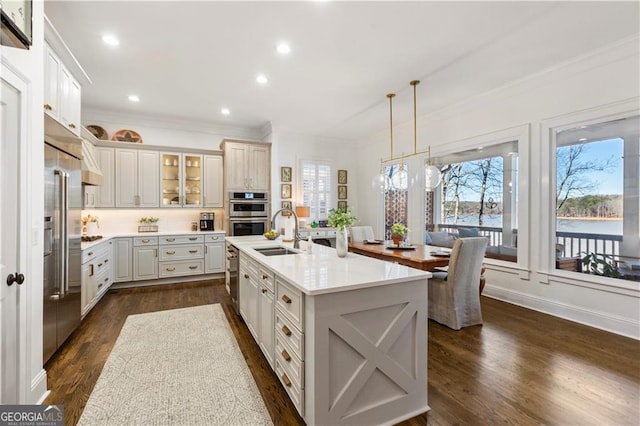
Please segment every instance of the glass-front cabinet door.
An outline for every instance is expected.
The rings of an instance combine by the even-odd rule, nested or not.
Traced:
[[[202,181],[203,159],[201,155],[183,154],[184,166],[184,206],[191,207],[201,207],[203,203],[202,200],[203,192]]]
[[[162,153],[161,160],[161,174],[162,180],[161,184],[162,196],[162,207],[180,207],[181,205],[182,158],[182,154],[176,153]]]

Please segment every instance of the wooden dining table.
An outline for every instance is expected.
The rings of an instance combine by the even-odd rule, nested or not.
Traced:
[[[448,266],[450,249],[440,247],[418,244],[410,245],[416,249],[393,249],[389,247],[392,242],[385,242],[381,244],[375,244],[360,242],[349,243],[349,251],[355,253],[379,259],[398,263],[407,266],[427,271],[432,271],[438,267]]]

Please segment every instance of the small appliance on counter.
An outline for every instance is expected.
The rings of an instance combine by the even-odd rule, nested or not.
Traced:
[[[200,230],[203,231],[214,231],[215,212],[204,212],[200,214]]]

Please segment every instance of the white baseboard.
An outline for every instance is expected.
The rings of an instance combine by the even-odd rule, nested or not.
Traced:
[[[488,284],[484,290],[482,295],[537,311],[603,330],[635,339],[640,341],[640,321],[636,320],[634,321],[607,313],[592,310],[588,310],[582,307],[571,305],[516,291],[500,287],[494,286]]]
[[[32,381],[31,385],[30,393],[27,404],[42,404],[48,396],[50,392],[47,388],[47,375],[46,370],[42,369],[40,371]]]

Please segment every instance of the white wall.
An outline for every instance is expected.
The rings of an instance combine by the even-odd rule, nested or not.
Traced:
[[[20,401],[24,403],[35,403],[42,399],[46,392],[46,374],[42,367],[42,332],[43,328],[42,311],[43,284],[43,232],[44,198],[43,192],[44,176],[44,137],[43,94],[44,86],[43,67],[44,45],[43,2],[33,2],[33,43],[29,50],[1,47],[2,67],[11,67],[28,85],[28,93],[25,99],[28,103],[29,114],[28,123],[28,151],[20,154],[25,156],[28,166],[25,199],[27,209],[23,217],[28,222],[27,233],[20,236],[20,245],[27,248],[25,279],[22,296],[27,298],[26,326],[27,328],[26,357],[20,361],[26,363],[25,375],[20,377],[21,390]]]
[[[636,36],[579,58],[574,58],[545,71],[444,109],[419,118],[418,125],[418,150],[424,150],[428,142],[432,148],[432,157],[449,150],[454,146],[467,146],[491,133],[507,132],[511,129],[529,128],[529,151],[519,153],[521,163],[529,165],[530,172],[521,188],[521,197],[526,197],[530,205],[528,223],[519,225],[530,228],[527,236],[519,234],[519,242],[528,243],[529,257],[522,262],[528,267],[521,268],[498,262],[490,264],[484,294],[625,335],[640,339],[640,286],[636,283],[618,281],[589,276],[565,275],[549,267],[546,254],[549,241],[541,231],[550,228],[549,224],[540,222],[550,207],[550,194],[544,192],[542,183],[550,179],[542,173],[540,165],[545,161],[545,138],[541,131],[543,124],[551,119],[580,111],[613,108],[629,100],[637,106],[640,93],[639,40]],[[363,221],[381,223],[380,196],[370,190],[369,180],[379,169],[379,158],[389,151],[388,134],[382,132],[361,141],[360,175],[357,181],[358,203]],[[413,123],[406,123],[394,129],[394,153],[414,151],[408,142],[413,140]],[[422,201],[411,198],[410,203],[409,227],[419,231],[411,237],[421,239],[424,222],[422,215]]]

